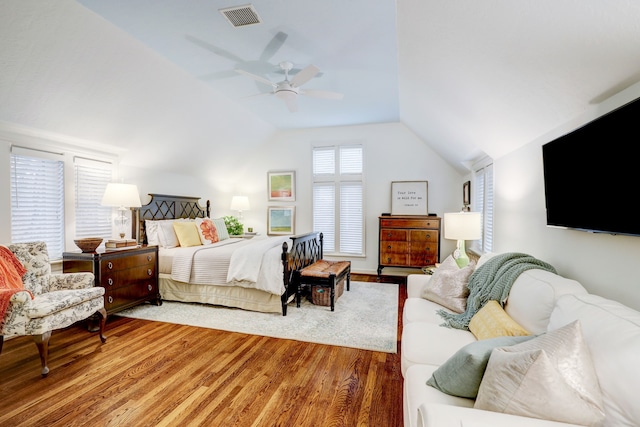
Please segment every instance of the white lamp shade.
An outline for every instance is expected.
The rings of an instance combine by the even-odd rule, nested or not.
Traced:
[[[139,196],[137,186],[132,184],[113,183],[109,183],[102,198],[101,204],[105,206],[124,207],[141,207],[140,197]]]
[[[456,213],[444,213],[444,238],[455,240],[476,240],[482,238],[482,217],[480,212],[460,212]]]
[[[230,208],[231,210],[242,211],[246,211],[250,210],[250,206],[248,197],[246,196],[233,196],[232,199]]]

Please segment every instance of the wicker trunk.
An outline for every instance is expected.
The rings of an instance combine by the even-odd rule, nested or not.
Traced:
[[[314,305],[329,306],[331,305],[330,287],[317,285],[311,285],[311,293],[310,297],[311,301]],[[334,304],[343,293],[344,289],[345,279],[336,284],[334,302]]]

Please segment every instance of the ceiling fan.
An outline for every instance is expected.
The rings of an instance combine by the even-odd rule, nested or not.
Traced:
[[[256,80],[272,87],[272,92],[264,93],[259,95],[264,95],[273,94],[278,98],[283,100],[290,112],[298,111],[297,96],[302,95],[319,98],[328,99],[342,99],[344,95],[340,93],[318,90],[305,90],[300,87],[313,78],[320,72],[319,68],[314,65],[309,65],[298,72],[289,81],[289,73],[294,65],[290,62],[286,61],[279,64],[280,68],[284,71],[285,78],[282,82],[275,83],[261,76],[253,74],[241,69],[237,69],[234,71],[248,76]]]

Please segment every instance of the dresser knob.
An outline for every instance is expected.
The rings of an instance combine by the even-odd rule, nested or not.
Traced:
[[[113,267],[113,266],[112,262],[108,262],[107,264],[107,268],[110,269],[114,268]]]
[[[113,285],[113,279],[111,278],[110,277],[107,281],[109,286]]]
[[[388,249],[390,250],[391,249],[391,245],[388,245],[387,248]]]
[[[391,238],[392,237],[392,233],[388,233],[387,237]]]
[[[113,303],[113,298],[114,297],[110,296],[108,298],[108,303]]]
[[[391,258],[388,258],[387,261],[387,263],[391,263]]]
[[[428,233],[426,236],[429,240],[431,237]]]
[[[147,260],[150,262],[153,258],[151,255],[147,255]]]
[[[153,271],[152,269],[148,269],[147,272],[148,276],[152,276],[153,275]]]
[[[147,288],[148,286],[148,291],[152,291],[153,287],[151,284],[148,284]]]

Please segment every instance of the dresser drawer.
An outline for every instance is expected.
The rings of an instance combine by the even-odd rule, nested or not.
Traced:
[[[432,219],[418,218],[394,218],[384,218],[380,219],[380,227],[387,228],[409,228],[430,229],[439,230],[440,226],[440,220],[437,218]]]
[[[105,299],[105,308],[107,312],[111,312],[137,305],[142,300],[150,300],[155,298],[157,284],[154,280],[149,280],[145,283],[129,284],[115,288],[106,288],[104,299]]]
[[[407,241],[408,237],[407,230],[399,229],[380,229],[380,241]]]
[[[409,265],[408,263],[409,257],[407,253],[380,253],[380,264],[386,266],[405,266]]]
[[[151,265],[142,265],[135,267],[122,270],[108,270],[101,275],[101,283],[106,288],[117,288],[128,284],[141,282],[155,277],[155,264]]]
[[[437,243],[439,239],[439,232],[436,230],[410,230],[410,240],[412,243],[417,242],[432,242]]]
[[[380,241],[380,249],[381,253],[386,254],[401,253],[406,254],[409,250],[409,245],[407,242],[395,241]]]
[[[101,273],[106,274],[111,271],[127,269],[144,265],[155,266],[155,253],[149,252],[151,253],[145,253],[128,256],[102,260],[101,265]]]

